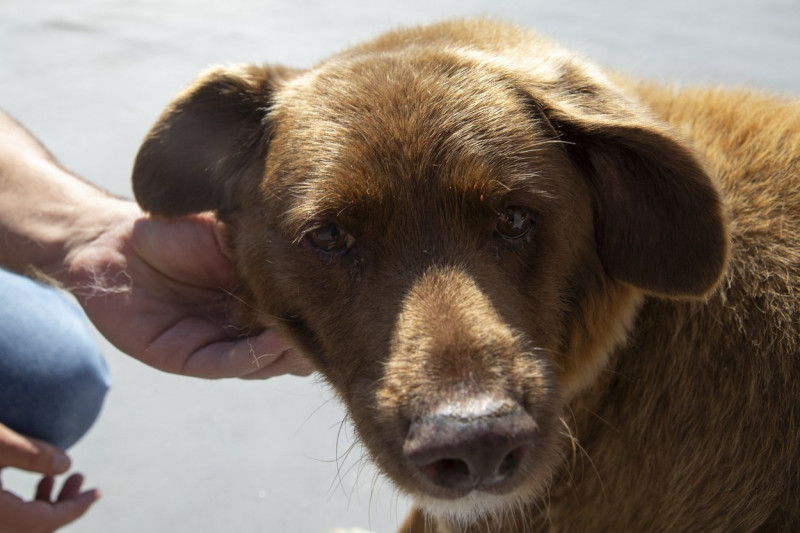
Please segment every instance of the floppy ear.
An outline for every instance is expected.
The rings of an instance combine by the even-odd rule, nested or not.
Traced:
[[[608,275],[654,294],[675,297],[702,297],[712,290],[724,272],[727,261],[729,243],[726,218],[718,191],[695,154],[664,127],[651,119],[633,103],[614,102],[623,106],[604,115],[596,109],[585,113],[575,106],[564,109],[555,104],[546,105],[545,114],[559,132],[567,152],[588,178],[596,197],[596,224],[598,252]]]
[[[275,84],[290,73],[281,67],[244,66],[217,68],[203,75],[174,99],[149,132],[137,155],[133,171],[133,188],[136,199],[143,209],[157,215],[178,216],[209,210],[225,211],[232,208],[234,186],[244,176],[263,171],[270,132],[269,112]]]

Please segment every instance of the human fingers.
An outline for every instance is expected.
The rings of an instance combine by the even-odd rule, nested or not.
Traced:
[[[12,467],[27,471],[41,473],[47,475],[54,475],[64,473],[69,469],[71,462],[66,453],[52,445],[42,441],[21,435],[0,423],[0,467]]]
[[[243,379],[252,380],[265,379],[281,375],[289,374],[299,376],[307,376],[314,372],[315,369],[307,359],[294,349],[287,349],[276,357],[269,359],[262,357],[261,365],[258,369],[250,373],[240,376]]]
[[[72,522],[84,514],[95,501],[100,497],[100,493],[96,490],[74,493],[79,485],[73,475],[65,484],[62,494],[56,502],[51,502],[44,496],[52,490],[53,478],[47,477],[41,481],[37,491],[37,499],[27,502],[9,492],[0,491],[0,533],[50,533]]]
[[[231,288],[235,285],[233,267],[224,243],[224,228],[211,213],[203,213],[176,219],[167,219],[155,217],[141,218],[135,221],[130,243],[137,256],[159,273],[171,279],[194,287]]]
[[[36,489],[35,496],[35,500],[39,501],[43,501],[50,502],[52,490],[54,486],[55,482],[55,478],[52,476],[44,476],[39,482]]]
[[[258,335],[240,340],[245,343],[250,352],[251,363],[247,372],[238,376],[244,379],[264,379],[284,374],[307,375],[312,373],[314,369],[298,350],[288,344],[272,330],[267,330]]]
[[[295,350],[291,348],[273,331],[268,330],[255,337],[248,337],[233,341],[213,343],[194,352],[189,359],[185,368],[187,374],[202,377],[250,377],[267,378],[287,373],[295,369]]]
[[[74,473],[65,480],[58,497],[56,501],[59,502],[63,502],[77,498],[80,494],[84,479],[83,475],[79,473]]]
[[[206,320],[195,318],[185,318],[172,326],[149,345],[139,357],[144,362],[162,370],[185,375],[210,379],[236,377],[240,377],[261,371],[275,362],[286,352],[291,351],[288,344],[272,330],[268,330],[257,336],[229,339],[221,337],[219,327]],[[284,372],[272,372],[276,375]]]

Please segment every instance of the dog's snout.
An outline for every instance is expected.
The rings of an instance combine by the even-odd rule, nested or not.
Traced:
[[[468,409],[463,411],[449,407],[411,422],[402,451],[407,459],[416,466],[423,475],[436,485],[445,489],[466,490],[492,488],[499,490],[514,487],[518,467],[533,445],[538,432],[538,426],[532,417],[518,404],[505,402],[502,406],[477,411]]]

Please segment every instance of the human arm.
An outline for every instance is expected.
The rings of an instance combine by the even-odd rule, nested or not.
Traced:
[[[210,213],[170,221],[148,217],[132,202],[115,198],[78,178],[61,167],[40,143],[9,117],[0,113],[0,266],[26,275],[36,271],[56,280],[75,295],[98,330],[119,349],[152,366],[165,371],[207,378],[235,377],[264,378],[285,373],[308,374],[311,369],[303,359],[270,329],[256,337],[241,337],[232,318],[237,301],[233,293],[237,284],[231,264],[220,243],[223,229]]]

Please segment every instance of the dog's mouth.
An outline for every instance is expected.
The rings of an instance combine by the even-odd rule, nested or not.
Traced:
[[[507,512],[543,492],[557,458],[558,421],[560,393],[548,346],[553,343],[546,334],[537,334],[536,341],[509,325],[469,272],[453,267],[431,267],[397,294],[399,313],[385,303],[367,320],[330,313],[330,318],[309,316],[307,321],[300,312],[284,317],[282,324],[302,341],[323,374],[345,402],[358,433],[376,464],[400,490],[408,494],[431,515],[464,523]],[[352,339],[353,324],[363,327],[369,333]],[[350,328],[338,328],[339,323],[351,324]]]
[[[374,455],[381,467],[428,515],[456,524],[473,524],[492,516],[502,516],[541,494],[548,482],[553,456],[554,412],[545,405],[542,409],[528,409],[511,394],[486,393],[460,396],[458,400],[446,401],[403,424],[402,436],[397,432],[401,445]],[[386,462],[387,455],[394,458]]]

